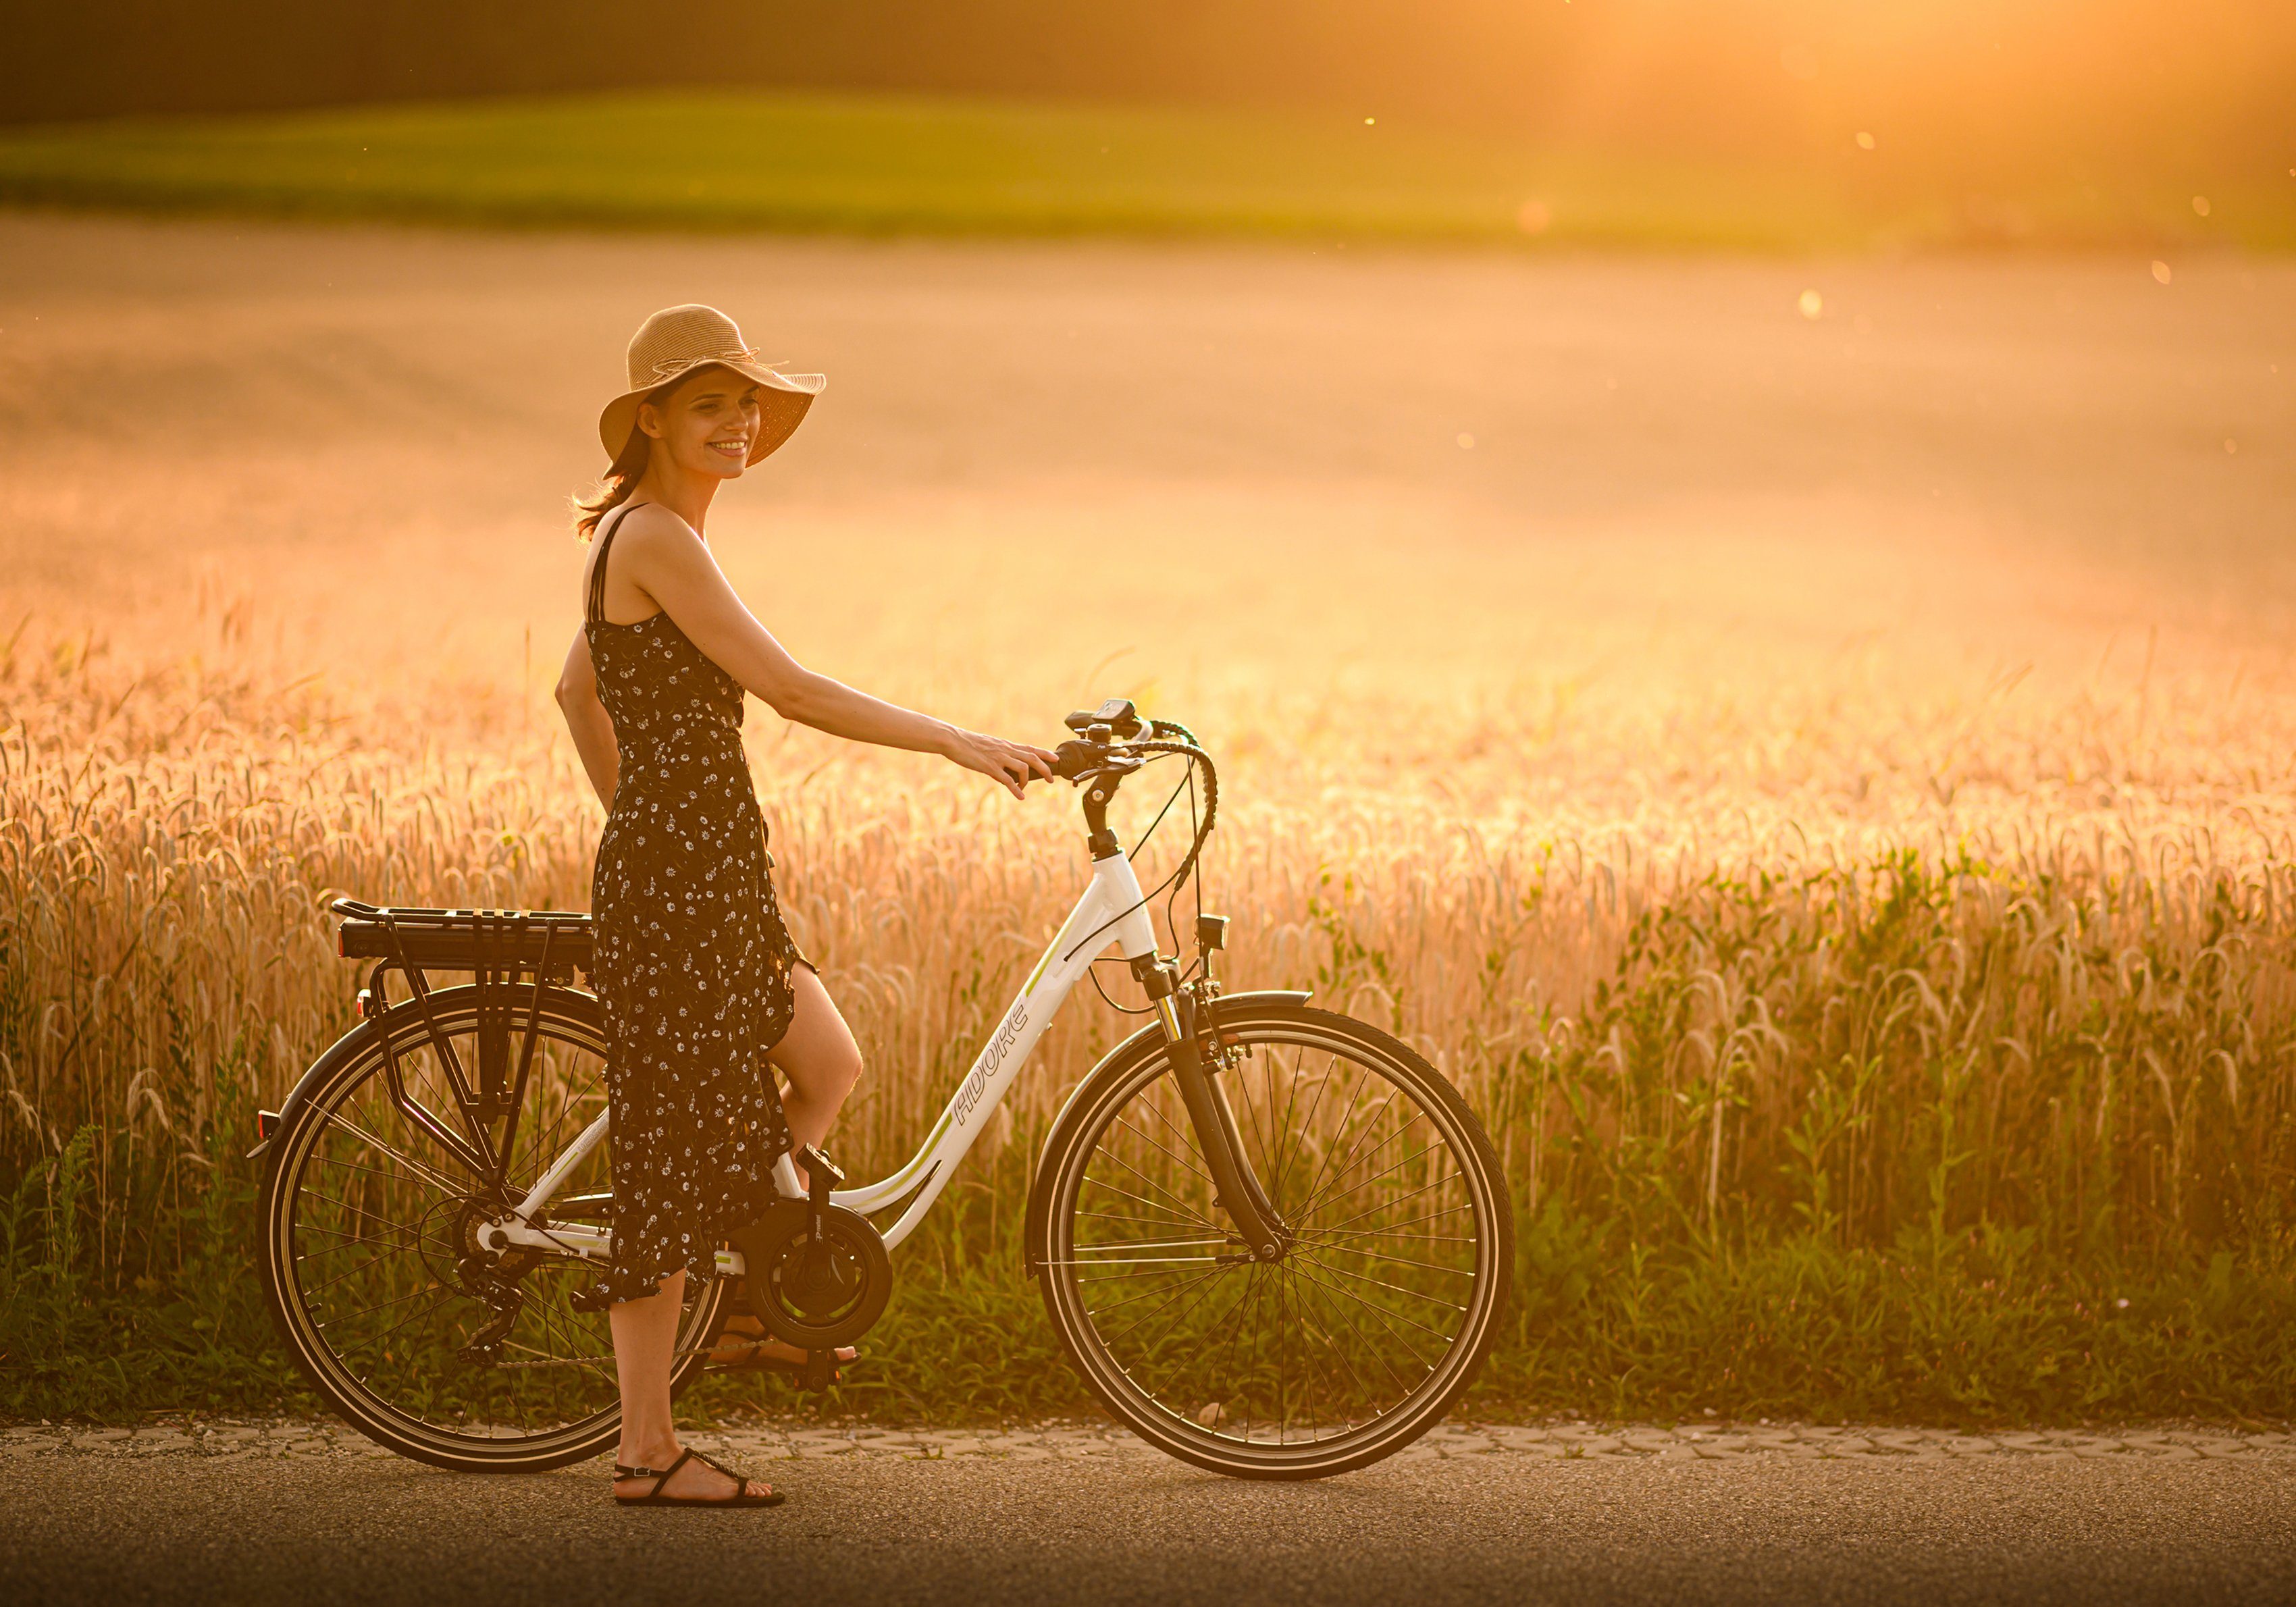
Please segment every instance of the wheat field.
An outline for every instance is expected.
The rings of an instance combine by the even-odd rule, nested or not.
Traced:
[[[829,395],[789,450],[722,498],[711,545],[758,615],[808,664],[959,721],[1049,742],[1065,710],[1116,693],[1197,729],[1223,766],[1204,904],[1232,916],[1231,983],[1298,987],[1402,1033],[1467,1090],[1506,1154],[1526,1234],[1519,1313],[1488,1388],[1529,1408],[1952,1415],[2286,1414],[2296,1107],[2296,668],[2291,652],[2296,271],[2276,262],[2065,260],[1637,261],[1207,247],[620,241],[8,217],[0,225],[0,1122],[9,1179],[7,1410],[250,1398],[277,1369],[244,1291],[208,1291],[245,1219],[247,1125],[348,1021],[356,976],[332,955],[324,899],[582,908],[599,821],[549,696],[578,610],[563,498],[597,470],[589,424],[636,319],[666,300],[717,300],[774,357],[832,373]],[[862,1172],[906,1156],[1078,887],[1086,861],[1067,788],[1016,803],[945,766],[791,730],[753,702],[746,735],[793,927],[857,1028],[872,1069],[832,1143]],[[1006,1411],[1067,1407],[1009,1245],[1036,1139],[1063,1094],[1130,1024],[1085,997],[1063,1013],[906,1276],[878,1409]],[[196,1360],[90,1386],[70,1358],[131,1329]]]

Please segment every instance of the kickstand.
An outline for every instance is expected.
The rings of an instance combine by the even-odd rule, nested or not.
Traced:
[[[824,1392],[831,1387],[838,1369],[834,1351],[808,1350],[798,1382],[803,1390],[817,1393]]]

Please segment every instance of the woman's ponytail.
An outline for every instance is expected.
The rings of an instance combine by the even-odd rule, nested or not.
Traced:
[[[630,498],[650,462],[651,439],[644,430],[633,427],[628,439],[603,477],[595,494],[586,498],[577,496],[571,500],[575,514],[574,528],[578,539],[588,541],[604,515]]]

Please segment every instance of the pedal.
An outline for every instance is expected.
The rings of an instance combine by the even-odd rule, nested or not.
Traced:
[[[815,1146],[800,1147],[795,1159],[808,1172],[810,1196],[825,1202],[832,1189],[846,1181],[846,1174],[822,1151]]]
[[[833,1351],[808,1350],[802,1372],[798,1378],[799,1388],[812,1393],[823,1393],[831,1388],[837,1370],[836,1359]]]

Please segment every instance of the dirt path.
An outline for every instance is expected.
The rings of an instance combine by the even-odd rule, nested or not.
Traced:
[[[2286,1435],[1970,1436],[1786,1428],[1648,1430],[1447,1428],[1406,1455],[1362,1474],[1308,1486],[1247,1485],[1193,1472],[1115,1436],[1083,1430],[934,1435],[758,1431],[728,1434],[725,1449],[791,1489],[788,1505],[758,1514],[612,1513],[597,1468],[492,1482],[423,1470],[308,1424],[249,1425],[195,1437],[168,1430],[116,1439],[15,1431],[7,1441],[14,1497],[0,1512],[0,1596],[42,1603],[168,1601],[580,1603],[691,1598],[864,1603],[969,1602],[2279,1602],[2296,1561],[2296,1447]]]

